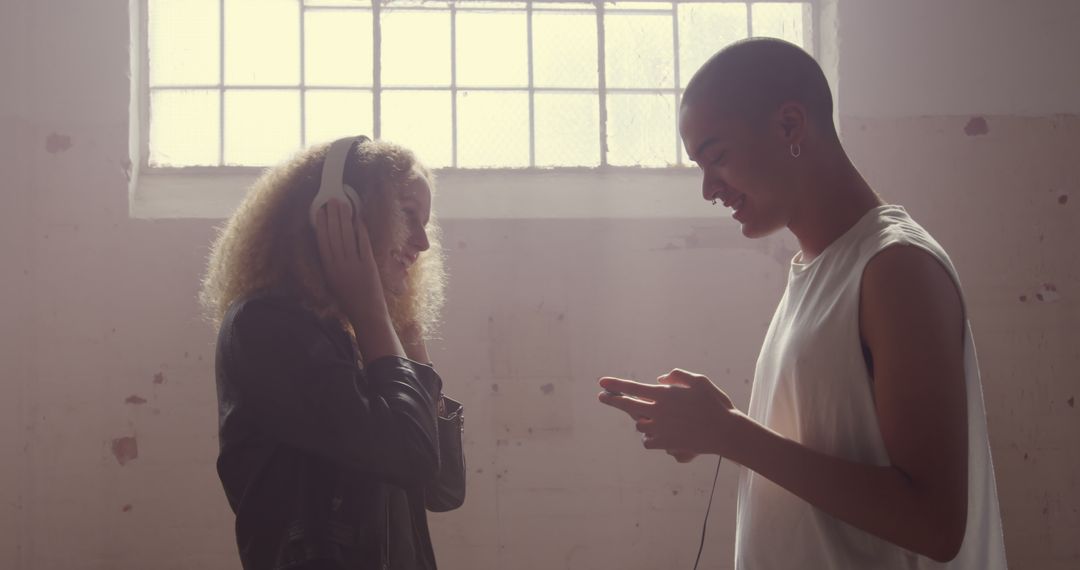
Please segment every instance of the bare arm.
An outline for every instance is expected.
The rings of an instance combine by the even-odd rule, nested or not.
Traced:
[[[419,325],[413,324],[406,327],[399,336],[407,358],[414,361],[422,364],[431,365],[431,360],[426,346],[426,342],[421,332]]]
[[[967,431],[963,341],[964,311],[956,287],[945,269],[926,253],[913,247],[895,247],[882,252],[869,264],[864,275],[860,318],[863,338],[873,357],[876,407],[891,466],[877,466],[858,463],[822,454],[765,428],[734,408],[727,396],[704,377],[674,370],[667,386],[647,386],[604,379],[601,384],[646,400],[638,404],[626,398],[602,396],[601,401],[646,418],[638,422],[648,448],[689,450],[716,453],[739,462],[833,516],[895,544],[938,561],[954,559],[962,543],[966,525],[967,497]]]

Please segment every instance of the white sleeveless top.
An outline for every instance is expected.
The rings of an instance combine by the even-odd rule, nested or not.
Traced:
[[[872,384],[863,356],[859,326],[859,303],[862,274],[868,262],[883,249],[895,245],[913,245],[930,253],[948,270],[960,288],[956,271],[942,247],[900,207],[888,205],[873,209],[811,262],[800,263],[801,253],[792,261],[787,288],[774,315],[757,363],[748,416],[784,436],[823,453],[853,461],[878,465],[890,464],[877,419]],[[739,485],[735,553],[737,570],[838,569],[950,569],[995,570],[1006,568],[1001,520],[990,453],[980,376],[969,322],[965,321],[965,360],[969,445],[967,530],[961,549],[954,561],[943,564],[915,554],[836,519],[752,471],[743,468]]]

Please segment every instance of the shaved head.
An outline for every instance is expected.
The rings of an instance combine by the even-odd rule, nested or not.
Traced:
[[[832,116],[833,104],[830,88],[821,68],[813,58],[799,47],[785,41],[771,38],[752,38],[735,43],[713,55],[693,76],[683,95],[682,106],[706,105],[723,114],[746,120],[753,124],[763,120],[786,102],[802,103],[810,120],[826,137],[837,138]]]

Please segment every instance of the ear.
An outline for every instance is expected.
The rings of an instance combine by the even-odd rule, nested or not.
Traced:
[[[806,113],[805,107],[801,103],[792,101],[782,104],[776,114],[779,131],[784,141],[788,144],[799,144],[805,136],[807,128]]]

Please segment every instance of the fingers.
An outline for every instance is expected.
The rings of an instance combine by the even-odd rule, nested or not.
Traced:
[[[705,376],[696,374],[680,369],[674,369],[669,373],[656,378],[658,383],[664,385],[671,385],[689,387],[703,380],[708,380]]]
[[[663,398],[664,395],[668,393],[669,387],[641,383],[628,380],[610,377],[603,377],[599,382],[603,389],[655,402]]]
[[[339,212],[340,206],[335,198],[327,204],[328,235],[329,247],[333,259],[336,263],[343,258],[344,246],[344,241],[342,237],[341,217]]]
[[[692,452],[680,450],[666,450],[666,453],[671,456],[679,463],[688,463],[694,460],[697,456],[697,454]]]
[[[655,404],[623,396],[617,396],[606,393],[601,393],[598,397],[600,402],[620,410],[626,413],[636,419],[640,417],[649,417]]]
[[[635,424],[636,430],[644,434],[648,435],[652,434],[655,428],[655,423],[652,419],[645,417],[641,417],[636,420]]]
[[[337,215],[341,229],[342,251],[343,255],[348,259],[355,258],[357,251],[356,232],[352,220],[352,207],[346,203],[342,203],[338,200],[334,200],[337,210]]]
[[[663,437],[649,434],[644,434],[642,438],[643,447],[648,450],[666,450],[669,446]]]

